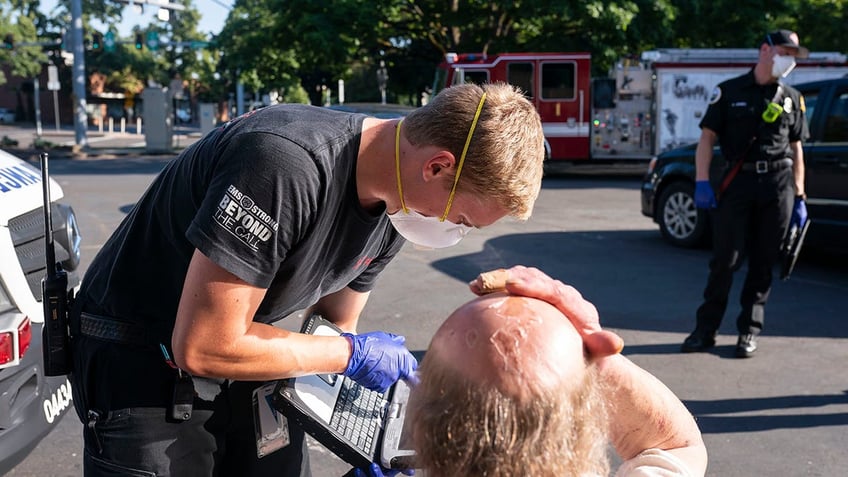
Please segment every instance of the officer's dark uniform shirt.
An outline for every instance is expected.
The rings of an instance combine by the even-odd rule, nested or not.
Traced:
[[[184,151],[163,170],[96,257],[86,274],[81,293],[101,313],[125,320],[150,324],[168,331],[163,341],[168,345],[187,269],[195,248],[222,267],[253,286],[269,288],[253,320],[270,323],[315,303],[319,298],[347,287],[364,292],[373,288],[376,278],[405,242],[392,226],[385,213],[372,215],[360,207],[356,185],[356,165],[364,116],[301,105],[282,105],[263,108],[230,121]]]
[[[782,84],[782,94],[775,98],[778,87],[778,83],[763,85],[756,84],[753,68],[746,74],[722,82],[714,90],[704,117],[698,126],[708,128],[717,134],[723,157],[732,164],[740,159],[751,162],[762,160],[778,160],[792,157],[789,143],[806,140],[809,134],[804,112],[805,106],[800,92],[788,85]],[[765,122],[762,117],[762,113],[773,99],[783,108],[780,117],[772,123]]]

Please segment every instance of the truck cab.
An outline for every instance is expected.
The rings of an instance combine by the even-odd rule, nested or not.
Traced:
[[[437,69],[433,90],[433,95],[449,86],[466,83],[505,82],[520,88],[539,112],[546,140],[546,159],[561,160],[585,159],[589,156],[590,88],[590,53],[572,53],[505,53],[494,55],[448,53]]]
[[[45,226],[43,184],[40,169],[0,149],[0,474],[5,474],[21,462],[71,407],[71,386],[66,376],[45,377],[43,369],[42,329],[44,321],[42,302],[41,282],[46,270]],[[80,262],[80,236],[74,212],[70,206],[61,202],[63,191],[57,182],[50,180],[51,209],[56,259],[68,273],[71,289],[79,284],[79,277],[74,273]]]

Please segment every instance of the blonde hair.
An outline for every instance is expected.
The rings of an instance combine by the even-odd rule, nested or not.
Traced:
[[[566,382],[550,390],[530,383],[534,399],[519,399],[503,394],[494,386],[471,382],[435,356],[427,356],[419,369],[421,381],[411,394],[407,417],[410,425],[417,464],[427,475],[465,477],[477,476],[508,477],[527,475],[536,477],[583,476],[608,476],[606,412],[601,395],[600,384],[594,367],[590,367],[581,383]]]
[[[509,211],[509,215],[523,220],[530,216],[541,186],[545,153],[543,131],[538,113],[519,89],[505,83],[455,85],[443,90],[426,105],[409,114],[403,122],[403,132],[408,141],[415,146],[436,146],[449,151],[459,160],[476,110],[485,90],[486,98],[470,143],[457,187],[458,191],[475,193],[485,200],[494,202]]]

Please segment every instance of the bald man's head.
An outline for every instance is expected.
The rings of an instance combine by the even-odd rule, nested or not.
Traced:
[[[605,413],[598,392],[594,369],[586,365],[581,338],[566,317],[550,304],[535,299],[498,293],[476,298],[457,309],[443,324],[434,336],[419,369],[421,383],[412,390],[407,417],[412,424],[414,442],[421,464],[434,475],[486,475],[490,476],[537,475],[607,475]]]
[[[585,372],[585,363],[581,338],[567,318],[553,306],[540,300],[497,293],[475,299],[458,308],[443,324],[436,333],[427,352],[428,359],[437,360],[444,366],[453,367],[458,374],[481,384],[494,386],[505,394],[521,399],[531,398],[537,390],[554,388],[565,382],[580,382]]]

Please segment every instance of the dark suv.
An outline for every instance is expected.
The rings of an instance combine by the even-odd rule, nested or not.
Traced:
[[[806,170],[806,187],[808,212],[812,221],[805,244],[828,249],[848,250],[848,77],[801,84],[794,86],[804,95],[810,138],[803,145]],[[694,200],[694,169],[695,144],[662,153],[651,161],[641,187],[641,208],[644,215],[652,218],[659,226],[663,237],[672,244],[684,247],[695,247],[707,244],[710,236],[709,214],[696,208]],[[716,181],[725,163],[717,147],[712,164],[711,178]]]

